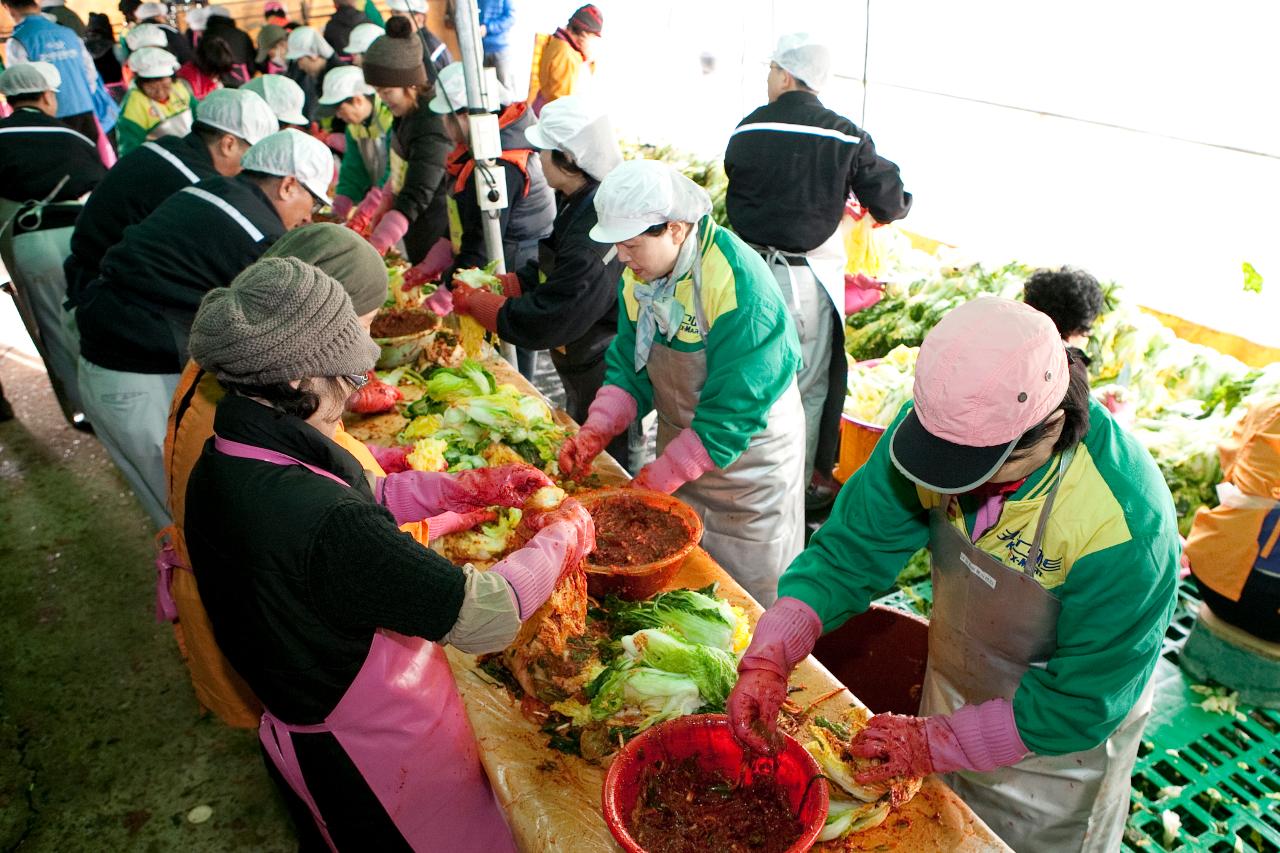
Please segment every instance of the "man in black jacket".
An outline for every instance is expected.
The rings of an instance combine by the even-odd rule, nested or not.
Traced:
[[[233,176],[239,173],[244,152],[278,129],[276,117],[264,100],[248,90],[223,88],[210,93],[200,105],[200,114],[188,136],[166,136],[146,143],[119,161],[108,173],[89,198],[75,224],[66,265],[68,299],[73,305],[99,271],[99,265],[108,250],[120,242],[126,228],[142,221],[168,197],[183,188],[215,175]]]
[[[237,177],[214,176],[179,191],[167,199],[141,223],[128,229],[121,241],[104,256],[99,277],[90,284],[75,312],[81,338],[79,377],[81,395],[95,431],[159,528],[168,524],[162,450],[169,405],[187,358],[187,338],[192,319],[206,291],[226,285],[288,230],[309,222],[316,203],[329,203],[325,192],[332,177],[332,157],[322,142],[295,131],[277,131],[249,149],[242,160],[243,170]]]
[[[323,32],[324,38],[337,54],[346,55],[346,49],[352,29],[360,24],[370,22],[368,17],[361,11],[363,7],[363,0],[335,0],[335,11],[325,26]]]
[[[768,79],[769,103],[744,118],[731,136],[724,165],[729,181],[726,204],[731,227],[769,262],[782,289],[800,335],[804,363],[797,377],[806,415],[806,477],[811,483],[807,501],[812,509],[835,499],[832,478],[847,371],[843,348],[844,269],[846,262],[839,226],[850,194],[881,224],[906,217],[912,203],[895,164],[877,154],[871,138],[849,120],[824,107],[816,95],[830,76],[831,52],[804,33],[783,36],[772,59]]]

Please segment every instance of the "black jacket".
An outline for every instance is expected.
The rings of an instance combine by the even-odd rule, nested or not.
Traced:
[[[159,21],[152,21],[164,30],[167,44],[166,49],[177,58],[180,64],[191,60],[194,55],[193,47],[187,37],[169,24]]]
[[[540,258],[516,271],[521,285],[522,297],[506,301],[498,314],[498,331],[502,339],[529,349],[550,349],[563,347],[566,363],[580,365],[602,358],[617,332],[617,303],[619,284],[624,266],[616,256],[606,263],[604,259],[613,246],[594,242],[588,232],[598,222],[593,200],[599,184],[593,181],[572,196],[563,199],[550,236],[540,242]]]
[[[319,116],[318,110],[319,106],[318,99],[322,93],[322,85],[323,77],[331,70],[344,64],[335,56],[328,60],[324,69],[319,76],[314,77],[304,71],[298,64],[296,60],[289,61],[284,75],[298,84],[304,93],[303,115],[307,118],[308,122],[314,122],[318,120]]]
[[[184,137],[166,136],[146,144],[119,160],[93,192],[78,219],[71,240],[71,254],[65,263],[69,302],[76,303],[90,281],[98,275],[100,262],[109,249],[120,242],[126,228],[142,221],[172,194],[201,180],[217,175],[208,148],[198,134],[191,133]],[[152,143],[174,159],[172,160],[149,148]]]
[[[911,194],[905,191],[897,165],[877,154],[871,137],[849,120],[828,109],[811,92],[788,92],[744,118],[730,139],[724,162],[729,181],[726,197],[727,212],[732,229],[748,243],[804,253],[822,245],[837,229],[850,192],[881,223],[905,218],[911,206]],[[762,127],[769,124],[786,125],[785,129]]]
[[[205,292],[228,284],[284,233],[284,225],[266,195],[249,178],[217,176],[173,194],[141,223],[127,229],[121,241],[105,254],[99,277],[91,282],[76,312],[83,356],[92,363],[112,370],[143,373],[180,373],[187,360],[187,338],[194,315]],[[215,196],[239,214],[238,218],[204,196]]]
[[[337,54],[345,54],[352,29],[360,24],[369,22],[369,18],[361,11],[351,6],[339,5],[323,29],[323,37],[334,49]]]
[[[445,44],[426,28],[418,28],[417,33],[423,49],[423,60],[429,83],[434,84],[438,77],[439,73],[453,61],[450,51]]]
[[[20,107],[12,115],[0,120],[0,198],[21,202],[44,199],[65,175],[69,178],[53,200],[62,201],[75,199],[94,189],[107,173],[99,157],[95,143],[67,126],[63,122],[32,107]]]
[[[228,45],[236,65],[243,65],[245,74],[252,76],[256,58],[256,49],[252,38],[244,31],[239,29],[234,19],[220,16],[209,16],[203,37],[219,37]]]
[[[391,135],[391,150],[394,156],[404,161],[407,165],[403,184],[395,200],[394,209],[403,214],[410,223],[444,209],[447,203],[445,164],[452,145],[445,131],[442,117],[432,112],[427,105],[425,93],[412,113],[393,119]]]
[[[501,118],[500,139],[504,151],[530,151],[523,171],[511,163],[502,162],[508,205],[499,212],[503,243],[519,243],[544,238],[550,234],[556,214],[554,193],[546,182],[537,153],[532,151],[523,131],[535,123],[532,113],[522,105],[507,107]],[[455,269],[482,266],[487,262],[484,239],[483,216],[476,193],[477,170],[472,170],[463,188],[454,195],[462,228],[461,247],[455,261]],[[454,162],[460,168],[471,162],[469,151]]]

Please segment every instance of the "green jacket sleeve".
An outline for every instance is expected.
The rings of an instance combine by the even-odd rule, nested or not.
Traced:
[[[928,511],[922,507],[915,485],[902,476],[890,460],[888,438],[911,406],[906,404],[883,436],[866,464],[855,472],[840,491],[829,520],[815,533],[807,549],[794,560],[779,581],[778,595],[798,598],[811,606],[823,621],[824,631],[832,631],[850,618],[866,610],[871,600],[890,588],[913,554],[929,542]]]
[[[121,116],[118,120],[116,126],[118,156],[123,157],[132,152],[146,142],[147,130],[131,120]]]
[[[373,185],[359,147],[348,129],[344,131],[346,139],[346,147],[341,161],[335,194],[345,196],[358,204]]]
[[[635,324],[628,316],[626,303],[622,294],[625,286],[625,278],[619,286],[617,334],[606,353],[606,375],[604,384],[617,386],[628,392],[637,401],[637,417],[643,417],[653,409],[653,391],[646,367],[638,372],[634,370],[635,347]]]
[[[1024,675],[1013,700],[1015,720],[1024,743],[1034,754],[1057,755],[1091,749],[1104,741],[1125,718],[1139,698],[1157,662],[1176,601],[1178,541],[1171,531],[1136,539],[1078,559],[1058,593],[1061,605],[1057,631],[1058,648],[1045,669],[1031,669]]]

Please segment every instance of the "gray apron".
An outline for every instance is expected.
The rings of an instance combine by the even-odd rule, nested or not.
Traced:
[[[776,600],[778,577],[803,548],[804,512],[804,414],[794,379],[770,410],[765,429],[752,437],[746,451],[726,469],[713,468],[680,488],[674,494],[694,508],[703,519],[705,530],[702,547],[765,608]],[[658,419],[657,450],[660,455],[670,441],[684,429],[690,428],[707,376],[706,350],[682,353],[655,340],[647,364]],[[701,257],[692,266],[695,317],[701,337],[706,341],[707,327],[701,293]]]
[[[1011,569],[972,544],[967,536],[948,520],[949,497],[929,515],[934,602],[929,634],[929,655],[921,709],[923,715],[949,713],[964,704],[977,704],[995,698],[1012,699],[1028,667],[1045,668],[1057,649],[1056,628],[1061,605],[1034,577],[1046,525],[1063,475],[1071,461],[1069,452],[1060,461],[1058,478],[1041,511],[1026,563],[1028,571]],[[1151,709],[1152,687],[1150,681],[1131,712],[1105,742],[1087,751],[1059,756],[1030,756],[1019,763],[987,773],[960,771],[944,776],[944,780],[1008,844],[1020,853],[1112,852],[1119,849],[1129,809],[1130,778],[1144,725]]]

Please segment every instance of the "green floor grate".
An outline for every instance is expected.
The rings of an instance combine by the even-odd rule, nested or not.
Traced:
[[[1193,583],[1186,579],[1179,584],[1177,609],[1165,637],[1162,657],[1154,675],[1156,689],[1153,707],[1132,779],[1131,808],[1123,849],[1132,853],[1156,853],[1175,850],[1214,853],[1280,853],[1280,713],[1241,705],[1236,716],[1205,711],[1199,704],[1205,697],[1196,693],[1176,662],[1193,624],[1201,602]],[[926,581],[882,597],[877,603],[928,616],[932,603],[931,584]]]

